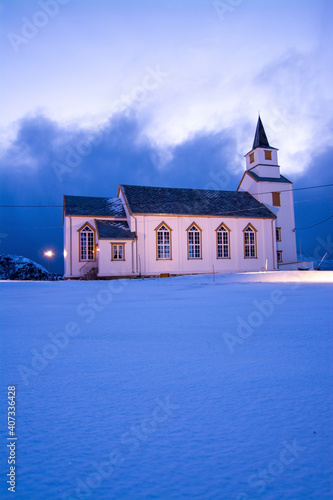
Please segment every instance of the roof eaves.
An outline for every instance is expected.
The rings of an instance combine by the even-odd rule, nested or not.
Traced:
[[[99,240],[123,240],[125,241],[130,240],[135,240],[137,239],[137,235],[135,234],[134,236],[128,237],[124,238],[126,237],[99,237]]]
[[[281,175],[280,176],[279,178],[268,177],[264,176],[264,177],[259,176],[253,172],[249,171],[246,172],[257,182],[261,182],[274,183],[274,182],[279,183],[283,182],[288,183],[292,183],[290,180],[285,177]]]
[[[118,198],[119,196],[120,189],[122,191],[124,198],[124,200],[128,210],[130,216],[134,216],[134,214],[133,214],[127,199],[125,192],[123,188],[123,185],[119,184],[117,195]]]
[[[249,171],[246,170],[243,174],[242,178],[238,186],[236,191],[239,191],[239,189],[241,185],[246,174],[249,174]],[[252,179],[256,181],[257,182],[258,182],[253,176]]]
[[[281,174],[281,177],[285,179],[288,183],[293,184],[293,182],[291,181],[286,177]]]
[[[255,148],[252,148],[249,152],[244,155],[244,157],[248,156],[251,153],[258,149],[267,149],[274,150],[278,151],[280,149],[270,146],[259,146]]]
[[[173,214],[167,213],[141,213],[132,215],[136,216],[153,216],[164,217],[168,216],[168,217],[172,216],[176,217],[211,218],[247,218],[264,219],[269,217],[264,217],[257,215],[244,215],[224,214],[218,213],[206,215],[198,214],[189,214],[171,213]],[[257,210],[264,208],[271,212],[266,205],[262,204],[261,203],[262,207],[256,207]],[[237,212],[237,209],[234,210]]]

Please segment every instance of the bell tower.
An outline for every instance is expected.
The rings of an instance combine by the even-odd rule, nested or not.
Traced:
[[[280,173],[280,167],[278,164],[278,149],[274,147],[270,146],[263,124],[259,115],[252,149],[245,155],[246,163],[246,169],[237,190],[242,191],[247,191],[259,201],[264,204],[276,215],[275,226],[274,242],[276,250],[276,261],[281,269],[286,268],[285,265],[297,262],[295,230],[293,194],[292,187],[292,182]]]

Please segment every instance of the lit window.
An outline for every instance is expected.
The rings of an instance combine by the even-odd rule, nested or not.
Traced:
[[[281,206],[280,199],[280,192],[273,192],[272,195],[272,202],[273,206]]]
[[[281,227],[276,227],[276,240],[277,242],[281,242],[282,241],[281,234]]]
[[[270,150],[266,150],[264,151],[265,155],[265,160],[272,160],[272,152]]]
[[[282,261],[282,251],[277,251],[277,261],[278,263],[282,263],[283,259]]]
[[[226,259],[230,257],[229,244],[229,239],[230,241],[229,234],[230,230],[225,226],[221,225],[217,231],[217,258],[220,259],[226,258]]]
[[[94,260],[94,231],[88,224],[81,228],[79,234],[80,234],[79,239],[80,237],[80,260],[83,261],[88,260]]]
[[[188,234],[188,259],[200,259],[201,257],[201,230],[194,224],[190,226],[191,227],[187,230]]]
[[[114,261],[121,261],[125,260],[125,252],[124,245],[122,242],[121,244],[117,243],[118,244],[111,244],[111,260]]]
[[[164,259],[167,260],[171,259],[171,230],[166,224],[162,223],[156,230],[157,244],[157,259],[160,260]]]
[[[253,163],[254,161],[254,153],[251,153],[250,156],[250,163]]]
[[[250,225],[248,225],[246,229],[244,231],[244,254],[245,258],[256,258],[257,251],[256,250],[256,230]]]

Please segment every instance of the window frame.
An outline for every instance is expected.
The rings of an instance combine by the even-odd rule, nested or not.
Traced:
[[[96,239],[95,235],[96,233],[94,228],[89,222],[85,222],[78,230],[78,246],[79,258],[79,262],[91,262],[96,261]],[[92,247],[92,255],[93,257],[91,259],[87,258],[82,258],[81,237],[82,233],[87,235],[88,234],[92,234],[93,236],[93,240],[91,245]],[[88,238],[87,236],[86,241],[86,251],[88,257]],[[84,232],[84,230],[87,226],[91,230],[89,231]]]
[[[125,243],[121,242],[111,242],[111,261],[114,262],[124,262],[125,260]],[[114,247],[122,247],[122,258],[114,258]]]
[[[281,193],[279,192],[272,192],[272,206],[279,207],[281,206]]]
[[[278,264],[283,263],[283,251],[281,250],[277,250],[277,262]],[[279,257],[280,255],[280,259]]]
[[[163,221],[155,228],[156,236],[156,260],[163,261],[172,260],[172,229]],[[163,242],[161,245],[158,240],[158,234],[161,229],[164,225],[165,226],[169,234],[169,257],[159,257],[159,246],[163,246],[164,247],[168,245]]]
[[[272,151],[270,150],[264,150],[265,158],[265,160],[272,160]]]
[[[257,231],[255,227],[250,223],[243,229],[243,239],[244,255],[244,259],[257,259]],[[254,243],[246,243],[246,239],[245,235],[247,234],[254,234]],[[247,257],[246,252],[246,247],[249,246],[249,252],[251,255],[251,246],[254,246],[255,255],[254,256],[248,255]],[[250,229],[251,231],[248,230]]]
[[[277,227],[275,228],[276,230],[276,242],[281,242],[282,240],[282,232],[281,227]]]
[[[187,229],[186,231],[187,233],[187,260],[202,260],[202,229],[193,221]],[[194,256],[190,258],[190,247],[189,236],[191,232],[195,234],[197,233],[195,232],[198,231],[199,237],[199,243],[195,243],[195,241],[194,240],[193,246]],[[195,256],[195,248],[199,246],[200,256],[198,257]],[[197,231],[191,231],[191,230],[193,226],[197,229],[195,230]]]
[[[219,260],[231,259],[230,250],[230,234],[231,230],[227,227],[225,223],[222,222],[218,227],[216,230],[216,259]],[[224,234],[227,233],[228,242],[226,246],[222,239],[222,243],[218,243],[218,238],[219,234]],[[219,246],[223,247],[222,248],[222,254],[224,254],[224,247],[227,246],[228,250],[228,257],[219,257]]]
[[[254,163],[255,159],[255,154],[253,151],[251,154],[250,152],[249,159],[250,164]]]

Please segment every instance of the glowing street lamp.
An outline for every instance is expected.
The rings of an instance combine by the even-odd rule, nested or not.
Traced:
[[[48,257],[48,275],[49,273],[49,266],[50,258],[55,255],[54,254],[51,250],[47,250],[49,251],[44,252],[44,256],[47,257]]]

